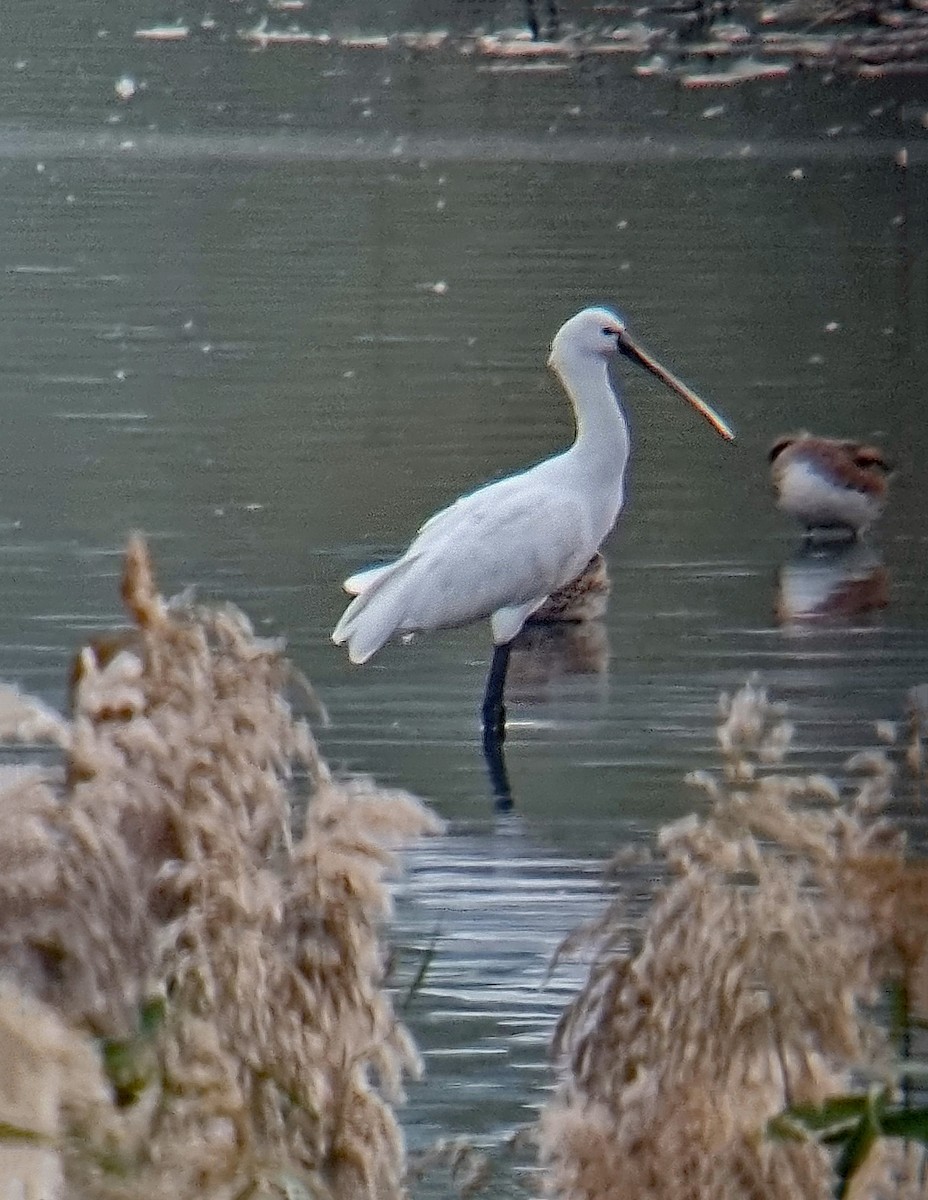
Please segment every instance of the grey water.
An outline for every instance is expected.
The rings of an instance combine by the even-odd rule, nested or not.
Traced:
[[[633,56],[526,63],[484,60],[455,35],[519,24],[521,4],[306,5],[286,12],[259,4],[177,9],[153,0],[46,0],[3,10],[0,61],[0,676],[60,704],[69,658],[86,635],[120,621],[117,580],[126,533],[139,528],[151,538],[165,591],[186,587],[241,605],[261,632],[283,636],[330,713],[317,737],[332,766],[417,792],[450,822],[448,836],[412,850],[397,890],[395,940],[411,953],[434,943],[433,965],[407,1013],[427,1062],[405,1112],[411,1144],[458,1133],[492,1141],[531,1118],[551,1081],[544,1061],[552,1024],[582,971],[565,967],[545,985],[549,957],[563,936],[602,906],[602,862],[702,803],[682,782],[686,771],[712,765],[716,698],[756,671],[798,724],[795,764],[835,771],[851,751],[874,743],[873,721],[900,717],[907,688],[928,678],[925,505],[928,284],[928,82],[917,77],[875,82],[813,74],[706,93],[635,75]],[[572,436],[568,407],[544,364],[551,335],[581,305],[603,301],[620,307],[638,339],[731,419],[739,441],[730,447],[645,375],[620,371],[634,442],[627,506],[606,548],[614,589],[604,622],[519,651],[513,661],[507,758],[515,802],[510,814],[494,812],[479,744],[477,711],[490,644],[486,626],[393,644],[360,669],[328,640],[343,603],[339,581],[360,566],[396,554],[426,516],[464,490],[556,451]],[[764,451],[778,433],[798,429],[876,439],[898,463],[889,510],[864,554],[810,558],[770,500]],[[453,36],[434,53],[381,45],[256,45],[238,36],[263,21],[341,34],[447,29]],[[176,41],[145,40],[137,31],[183,18],[187,33]]]

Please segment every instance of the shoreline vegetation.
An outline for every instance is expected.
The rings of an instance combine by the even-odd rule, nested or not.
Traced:
[[[551,1051],[555,1084],[536,1123],[513,1140],[537,1145],[538,1164],[526,1172],[452,1135],[430,1153],[407,1156],[398,1115],[403,1083],[422,1067],[388,971],[389,875],[402,845],[444,829],[427,807],[403,793],[333,777],[286,697],[305,685],[274,642],[257,638],[237,609],[161,599],[144,541],[134,537],[127,550],[122,593],[132,624],[83,648],[75,659],[67,716],[6,686],[0,693],[0,738],[58,748],[61,766],[6,766],[0,773],[4,822],[0,879],[0,1043],[6,1074],[0,1089],[0,1195],[95,1200],[201,1196],[214,1200],[395,1200],[416,1195],[422,1174],[441,1169],[458,1195],[545,1195],[561,1200],[925,1197],[928,1115],[919,1090],[924,1018],[928,1010],[928,864],[907,845],[903,826],[924,801],[927,690],[913,688],[906,722],[878,727],[883,748],[854,756],[841,779],[795,772],[789,763],[794,731],[784,710],[752,681],[719,706],[719,770],[694,774],[699,813],[661,829],[649,858],[616,856],[611,902],[599,920],[567,938],[561,953],[584,953],[589,976],[560,1019]],[[650,898],[642,914],[632,915],[621,879]]]
[[[560,1020],[553,1049],[559,1084],[539,1123],[541,1154],[550,1194],[562,1200],[703,1200],[723,1198],[925,1197],[928,1113],[916,1082],[924,1076],[915,1048],[928,1006],[928,862],[909,853],[901,824],[922,805],[925,776],[925,688],[913,690],[906,734],[883,722],[878,733],[893,747],[854,755],[843,779],[791,772],[788,755],[795,732],[784,711],[751,681],[734,696],[722,698],[717,740],[723,769],[690,776],[709,802],[706,810],[660,830],[653,864],[663,873],[642,923],[626,919],[621,896],[597,923],[569,938],[564,950],[585,946],[592,963],[587,980]]]
[[[129,544],[122,589],[133,626],[82,648],[75,663],[67,718],[7,687],[0,698],[0,730],[5,740],[47,741],[61,749],[62,769],[8,768],[0,778],[5,827],[0,854],[0,961],[6,983],[0,998],[0,1044],[6,1042],[2,1155],[31,1156],[35,1170],[21,1194],[38,1198],[310,1196],[315,1200],[402,1196],[405,1155],[396,1110],[405,1076],[419,1073],[419,1055],[386,987],[383,930],[391,909],[384,875],[395,867],[394,848],[418,836],[439,833],[442,823],[408,795],[332,778],[305,722],[294,717],[284,691],[301,684],[277,643],[255,637],[243,615],[231,607],[197,607],[160,598],[145,544],[136,537]]]
[[[498,30],[411,29],[397,32],[332,30],[308,25],[313,12],[301,4],[270,4],[254,23],[229,28],[214,19],[196,26],[182,21],[141,25],[133,33],[137,40],[150,43],[171,43],[231,36],[258,50],[289,48],[309,52],[326,48],[358,53],[385,51],[414,55],[449,54],[474,58],[478,70],[562,70],[577,62],[618,57],[633,60],[632,72],[640,77],[669,76],[688,88],[720,87],[785,77],[801,71],[870,79],[928,75],[928,0],[783,0],[779,3],[738,4],[733,0],[671,0],[644,6],[618,2],[562,10],[556,21],[527,20],[524,26]]]

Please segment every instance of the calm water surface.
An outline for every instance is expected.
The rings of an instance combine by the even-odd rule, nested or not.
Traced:
[[[924,510],[928,156],[928,84],[800,80],[695,95],[631,76],[629,61],[575,62],[558,71],[494,70],[453,48],[431,55],[324,47],[250,49],[234,32],[268,15],[257,5],[173,45],[139,42],[134,30],[166,17],[161,5],[47,2],[6,15],[0,78],[0,332],[4,449],[0,488],[0,673],[59,703],[67,658],[85,634],[119,619],[116,581],[126,532],[139,527],[153,539],[166,590],[188,585],[243,605],[261,631],[283,635],[332,716],[319,738],[332,764],[420,792],[451,822],[449,837],[413,851],[398,896],[398,941],[412,948],[437,937],[434,964],[409,1013],[429,1066],[406,1111],[413,1144],[447,1132],[493,1137],[529,1118],[543,1097],[545,1042],[580,969],[566,969],[543,989],[548,957],[563,935],[598,909],[603,858],[700,803],[681,783],[686,770],[711,764],[716,696],[757,669],[799,723],[797,762],[834,769],[850,749],[872,744],[871,721],[899,715],[905,688],[928,677]],[[513,661],[508,762],[517,804],[508,816],[492,811],[475,718],[489,647],[483,626],[389,647],[360,670],[329,642],[347,573],[399,550],[426,515],[464,489],[556,450],[572,436],[568,409],[544,363],[551,334],[581,305],[601,300],[621,306],[644,343],[731,418],[740,440],[731,448],[644,375],[623,375],[634,442],[627,508],[607,548],[615,591],[602,626],[521,652]],[[806,558],[767,495],[764,451],[776,433],[798,428],[881,439],[900,463],[891,507],[869,550],[844,559]],[[425,5],[317,7],[307,27],[376,31],[449,26],[449,14]],[[842,588],[859,599],[888,586],[889,607],[814,622],[778,620],[784,608],[834,601]],[[454,9],[461,29],[517,20],[518,4]],[[126,103],[113,90],[124,75],[139,89]]]

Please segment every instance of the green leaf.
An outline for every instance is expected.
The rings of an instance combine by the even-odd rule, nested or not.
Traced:
[[[881,1122],[881,1131],[884,1136],[904,1138],[919,1141],[928,1145],[928,1108],[922,1108],[896,1109],[883,1115]]]
[[[423,983],[436,953],[436,944],[439,934],[435,929],[429,943],[422,952],[420,956],[418,968],[412,980],[400,1005],[401,1010],[405,1011],[409,1006]]]
[[[51,1143],[53,1139],[49,1135],[4,1121],[0,1121],[0,1141],[23,1141],[33,1143]]]
[[[105,1039],[102,1045],[103,1068],[112,1088],[117,1106],[124,1107],[136,1102],[152,1078],[153,1074],[151,1056],[146,1045],[135,1039],[120,1040],[116,1039]]]
[[[153,1036],[164,1022],[166,1011],[166,1000],[164,996],[154,996],[143,1002],[139,1014],[138,1031],[140,1035],[148,1037]]]
[[[886,1097],[885,1090],[871,1090],[865,1098],[866,1108],[845,1142],[844,1147],[836,1165],[837,1185],[835,1192],[836,1200],[844,1200],[854,1176],[865,1161],[881,1132],[881,1126]]]
[[[830,1098],[824,1105],[795,1105],[778,1115],[771,1124],[787,1122],[787,1129],[802,1129],[809,1135],[818,1134],[840,1128],[854,1125],[868,1109],[870,1098],[866,1095],[852,1094]]]

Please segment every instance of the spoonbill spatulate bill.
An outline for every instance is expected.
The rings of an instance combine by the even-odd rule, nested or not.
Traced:
[[[644,367],[691,405],[728,441],[734,436],[728,424],[683,383],[649,356],[632,338],[623,320],[607,307],[584,308],[562,326],[554,338],[548,362],[560,380],[575,411],[576,437],[570,448],[523,471],[480,488],[435,514],[423,525],[405,553],[395,561],[361,571],[344,582],[345,591],[354,596],[331,635],[336,644],[347,643],[351,662],[365,663],[394,634],[460,626],[489,617],[495,647],[483,701],[484,740],[504,737],[503,694],[510,647],[525,622],[552,594],[581,574],[615,523],[623,504],[625,472],[630,448],[626,419],[609,377],[609,360],[618,354]]]

